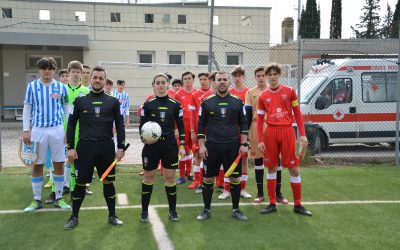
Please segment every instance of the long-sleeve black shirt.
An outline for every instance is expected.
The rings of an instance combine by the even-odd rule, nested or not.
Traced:
[[[124,120],[120,113],[120,103],[115,97],[105,94],[104,91],[99,93],[95,93],[91,91],[88,95],[76,98],[73,105],[73,110],[69,117],[67,129],[67,149],[74,149],[75,128],[78,120],[80,124],[79,135],[79,140],[96,142],[97,141],[111,140],[113,137],[113,127],[115,122],[117,133],[117,145],[119,149],[124,149],[125,145],[125,137]]]
[[[140,132],[142,127],[146,122],[151,121],[157,122],[160,126],[162,130],[162,137],[166,140],[175,140],[175,124],[177,125],[179,132],[179,136],[180,140],[184,140],[185,137],[183,121],[183,112],[180,103],[174,99],[167,96],[161,97],[156,96],[143,104],[141,112],[141,116],[139,130]]]
[[[201,105],[201,110],[199,115],[198,130],[198,138],[203,140],[205,137],[208,142],[223,143],[230,143],[239,141],[238,126],[241,134],[247,135],[248,131],[246,114],[242,100],[228,93],[225,97],[222,97],[217,94],[210,96],[204,100]]]

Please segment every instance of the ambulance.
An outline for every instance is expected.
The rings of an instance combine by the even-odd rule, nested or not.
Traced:
[[[395,140],[396,105],[397,98],[400,97],[399,85],[397,79],[398,67],[396,59],[384,59],[348,59],[318,60],[318,62],[302,80],[300,90],[300,105],[304,120],[311,150],[314,154],[327,149],[330,144],[365,143],[369,144],[386,143],[394,144]]]

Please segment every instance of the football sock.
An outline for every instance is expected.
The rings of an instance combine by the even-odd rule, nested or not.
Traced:
[[[244,175],[243,173],[240,179],[241,189],[242,190],[244,190],[246,187],[247,182],[248,178],[248,176],[246,172]]]
[[[71,165],[69,163],[65,163],[64,166],[64,186],[68,187],[68,188],[70,187],[71,175]]]
[[[213,191],[213,183],[209,183],[204,180],[203,182],[202,189],[203,200],[205,209],[210,209],[212,199]]]
[[[267,191],[269,198],[270,204],[276,204],[276,173],[267,173]]]
[[[55,191],[55,196],[56,200],[62,198],[62,194],[64,182],[64,175],[55,175],[53,176]]]
[[[282,166],[279,166],[277,170],[276,186],[276,195],[281,195],[281,180]]]
[[[238,209],[240,199],[241,183],[239,182],[230,182],[230,188],[232,200],[232,208],[234,209]]]
[[[185,176],[185,168],[186,158],[185,156],[183,157],[179,160],[178,168],[179,166],[179,174],[180,178],[184,178]]]
[[[32,180],[32,188],[34,199],[35,200],[41,201],[42,188],[43,182],[43,176],[38,176],[40,177],[32,177],[31,182]]]
[[[300,175],[296,177],[290,176],[291,187],[292,189],[294,201],[294,205],[297,206],[301,205],[301,194],[302,190],[301,179]]]
[[[177,193],[176,184],[170,186],[166,184],[165,185],[165,189],[167,196],[169,206],[169,210],[173,211],[176,210]]]
[[[257,188],[257,197],[263,197],[264,195],[263,185],[264,179],[264,165],[260,164],[262,165],[255,165],[255,177]]]
[[[230,192],[230,182],[229,178],[224,177],[224,191]]]
[[[85,197],[85,192],[86,186],[78,185],[77,184],[73,192],[72,193],[72,215],[77,218],[78,218],[79,211],[83,201]]]
[[[110,184],[103,183],[103,194],[106,201],[109,213],[109,217],[114,216],[115,216],[115,196],[116,198],[115,191],[115,187],[113,183],[114,182],[108,183]]]
[[[142,185],[142,190],[141,194],[142,198],[141,200],[142,206],[142,210],[143,212],[147,212],[148,211],[148,207],[150,202],[150,200],[152,193],[153,188],[153,184],[148,184],[143,182]]]

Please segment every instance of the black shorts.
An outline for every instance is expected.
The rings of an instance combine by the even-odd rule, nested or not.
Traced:
[[[229,143],[220,143],[206,142],[206,146],[208,154],[207,160],[204,160],[204,166],[205,172],[204,177],[207,178],[214,177],[218,176],[221,164],[222,164],[225,172],[227,171],[238,155],[240,146],[239,142]],[[231,175],[231,177],[236,178],[241,176],[241,159],[239,163]]]
[[[83,141],[79,140],[76,148],[78,156],[78,158],[75,162],[75,166],[77,170],[77,184],[85,184],[91,182],[94,170],[96,166],[99,177],[103,176],[102,175],[114,160],[115,156],[115,148],[114,143],[112,139],[111,140],[96,142]],[[115,181],[115,166],[108,175],[106,180],[111,181]]]
[[[142,159],[143,169],[149,171],[157,169],[160,159],[163,167],[167,169],[177,169],[178,165],[178,152],[179,152],[176,140],[168,140],[164,141],[159,141],[154,144],[148,145],[146,143],[142,151]]]

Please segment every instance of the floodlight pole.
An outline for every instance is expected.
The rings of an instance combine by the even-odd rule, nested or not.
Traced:
[[[214,7],[214,0],[211,0],[210,19],[209,37],[209,43],[208,60],[208,72],[211,72],[212,70],[212,66],[213,58],[212,60],[213,50],[213,29]]]
[[[297,76],[297,91],[298,99],[301,106],[301,93],[300,89],[301,89],[300,83],[301,85],[302,73],[302,62],[301,43],[300,25],[301,17],[301,0],[298,0],[298,10],[297,8],[298,15],[297,20],[298,25],[297,30],[298,30],[297,39],[297,48],[298,46],[297,53],[298,58],[297,63],[297,71],[298,69]],[[300,138],[299,129],[297,129],[297,134],[298,138]]]

